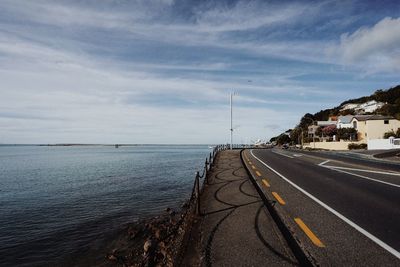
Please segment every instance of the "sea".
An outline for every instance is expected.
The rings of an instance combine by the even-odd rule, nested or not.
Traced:
[[[141,145],[116,147],[99,145],[83,146],[2,146],[0,148],[0,266],[59,266],[77,255],[82,255],[96,247],[128,223],[162,213],[168,207],[178,210],[190,195],[196,171],[202,170],[206,158],[212,150],[206,145]]]

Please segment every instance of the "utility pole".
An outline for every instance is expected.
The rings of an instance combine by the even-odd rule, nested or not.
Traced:
[[[230,149],[232,150],[233,134],[233,121],[232,114],[233,116],[232,108],[232,104],[233,92],[231,92],[230,95]]]

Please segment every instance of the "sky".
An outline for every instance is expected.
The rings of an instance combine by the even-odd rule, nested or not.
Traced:
[[[267,139],[295,126],[306,112],[313,113],[336,106],[345,100],[371,94],[378,89],[387,89],[400,83],[400,1],[269,1],[253,0],[226,1],[154,0],[85,0],[45,1],[0,0],[0,143],[70,143],[213,144],[229,142],[230,124],[229,93],[233,92],[233,123],[235,143],[251,142],[258,139]]]

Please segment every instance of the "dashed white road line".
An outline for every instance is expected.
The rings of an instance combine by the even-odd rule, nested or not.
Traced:
[[[324,161],[318,164],[320,166],[322,166],[327,163],[331,161],[329,160],[325,160],[327,161]]]
[[[400,188],[400,185],[391,183],[376,179],[368,177],[363,175],[357,174],[350,172],[342,170],[338,168],[324,165],[320,167],[323,167],[339,172],[351,175],[364,179],[380,183]]]
[[[376,182],[400,188],[400,185],[376,179],[359,174],[354,173],[350,172],[348,172],[352,170],[354,171],[367,172],[372,173],[389,175],[400,176],[400,174],[398,173],[388,172],[378,171],[368,170],[353,168],[344,167],[328,165],[324,165],[329,162],[330,162],[330,160],[326,160],[326,161],[320,163],[317,165],[331,170],[333,170],[339,172],[344,173],[355,176],[361,178]],[[349,171],[345,171],[345,170],[349,170]]]
[[[283,153],[277,152],[273,150],[272,151],[273,153],[283,156],[290,158],[294,159],[292,158],[295,158],[291,156]]]
[[[379,171],[370,170],[354,168],[344,167],[336,166],[326,165],[323,167],[331,168],[347,170],[354,171],[364,172],[380,174],[391,175],[396,176],[400,176],[400,173],[389,172]]]
[[[257,157],[253,153],[252,149],[250,152],[252,156],[256,159],[262,164],[268,168],[284,180],[290,184],[298,190],[307,196],[326,209],[332,213],[352,227],[384,249],[393,255],[400,260],[400,252],[390,246],[364,229],[353,222],[349,219],[326,204],[291,181],[287,178],[275,170],[270,166]]]

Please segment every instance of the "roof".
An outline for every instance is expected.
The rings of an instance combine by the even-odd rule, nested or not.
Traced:
[[[350,123],[352,119],[354,116],[352,115],[346,115],[344,116],[340,116],[338,117],[338,121],[341,123]]]
[[[395,119],[391,116],[375,115],[356,115],[352,117],[359,121],[376,120],[386,120]]]
[[[336,124],[336,121],[317,121],[317,125],[321,126],[325,126],[332,125]]]

